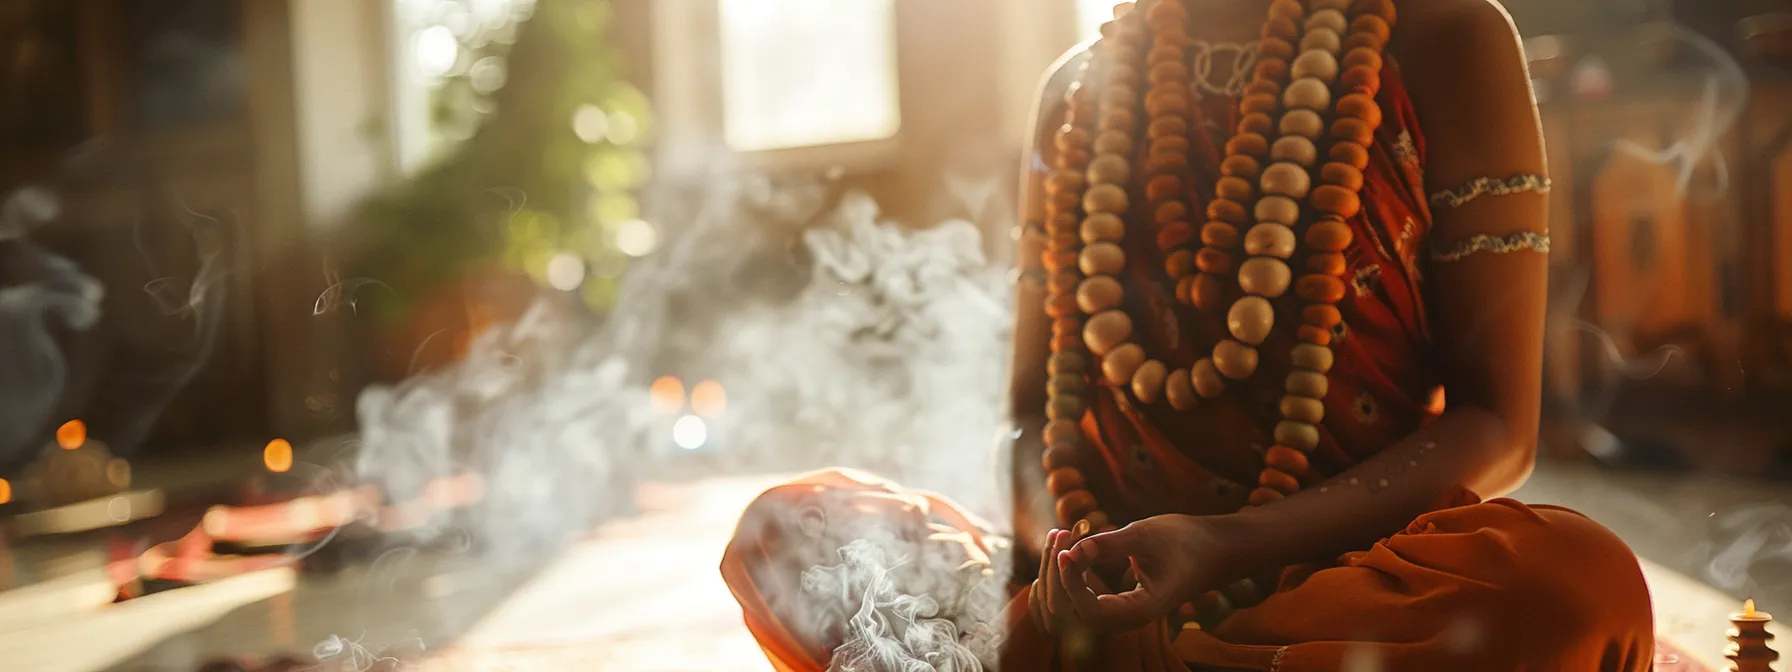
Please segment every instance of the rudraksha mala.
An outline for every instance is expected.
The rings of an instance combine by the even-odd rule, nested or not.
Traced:
[[[1138,402],[1190,411],[1258,373],[1261,346],[1276,326],[1276,301],[1300,301],[1300,317],[1274,438],[1250,504],[1262,505],[1297,492],[1311,472],[1309,454],[1318,447],[1332,365],[1331,334],[1342,319],[1336,304],[1345,296],[1345,251],[1354,240],[1347,221],[1362,211],[1360,192],[1382,111],[1377,102],[1384,51],[1395,17],[1392,0],[1275,0],[1261,34],[1260,59],[1239,105],[1240,121],[1225,149],[1219,177],[1198,229],[1189,191],[1195,180],[1189,158],[1197,143],[1211,143],[1201,128],[1188,63],[1188,11],[1181,0],[1148,0],[1107,24],[1066,97],[1067,118],[1055,137],[1057,164],[1046,180],[1048,298],[1044,309],[1053,321],[1044,462],[1059,521],[1066,529],[1086,520],[1093,532],[1113,529],[1077,467],[1090,384],[1109,384]],[[1179,301],[1225,319],[1229,335],[1190,368],[1171,370],[1135,344],[1119,275],[1128,267],[1124,242],[1130,222],[1149,222],[1166,260],[1164,281],[1173,284]]]

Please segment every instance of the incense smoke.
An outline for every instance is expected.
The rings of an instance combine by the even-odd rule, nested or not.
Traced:
[[[26,234],[30,228],[56,219],[61,207],[55,196],[42,188],[28,188],[12,193],[0,206],[0,468],[33,458],[42,431],[47,427],[67,384],[68,367],[57,340],[58,329],[86,331],[99,322],[104,291],[99,283],[66,258],[37,246]]]

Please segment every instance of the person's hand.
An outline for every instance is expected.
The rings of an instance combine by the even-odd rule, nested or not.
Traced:
[[[1077,621],[1104,633],[1120,632],[1140,628],[1166,617],[1209,590],[1218,587],[1227,577],[1228,552],[1205,518],[1182,515],[1164,515],[1143,520],[1114,531],[1090,536],[1077,542],[1055,557],[1056,572]],[[1113,594],[1088,582],[1096,566],[1128,564],[1139,585],[1125,593]]]
[[[1072,606],[1066,584],[1060,577],[1062,572],[1057,557],[1072,548],[1087,532],[1085,525],[1080,524],[1076,530],[1053,529],[1048,533],[1039,574],[1031,589],[1030,601],[1038,619],[1049,634],[1057,635],[1073,632],[1088,632],[1089,628],[1081,622],[1077,612]],[[1104,594],[1110,592],[1103,581],[1091,573],[1080,579],[1080,586]]]

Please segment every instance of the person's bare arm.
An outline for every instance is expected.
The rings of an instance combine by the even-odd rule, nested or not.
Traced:
[[[1200,592],[1261,570],[1323,558],[1367,546],[1394,533],[1462,487],[1486,498],[1509,493],[1525,481],[1534,461],[1538,424],[1547,264],[1544,255],[1529,251],[1506,254],[1479,253],[1455,262],[1432,264],[1427,289],[1439,372],[1445,382],[1448,410],[1435,422],[1325,484],[1272,503],[1227,516],[1143,521],[1136,532],[1121,531],[1088,539],[1060,561],[1085,564],[1128,557],[1162,556],[1158,567],[1145,567],[1145,590],[1099,598],[1088,590],[1071,590],[1084,616],[1120,628],[1144,623]],[[1402,4],[1402,24],[1408,33],[1402,66],[1429,143],[1428,190],[1452,188],[1475,178],[1545,173],[1541,134],[1526,64],[1510,21],[1498,4],[1485,0],[1428,0]],[[1438,209],[1431,240],[1445,247],[1474,236],[1545,230],[1547,199],[1537,193],[1482,198],[1455,209]],[[1179,537],[1175,547],[1161,547],[1164,537]],[[1073,582],[1082,573],[1067,570],[1066,579]]]

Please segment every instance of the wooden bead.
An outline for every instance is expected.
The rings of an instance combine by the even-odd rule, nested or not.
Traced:
[[[1188,246],[1196,237],[1196,232],[1193,226],[1185,222],[1174,222],[1161,228],[1157,235],[1157,243],[1160,250],[1176,250]]]
[[[1179,25],[1189,17],[1188,12],[1180,2],[1159,2],[1154,4],[1146,14],[1148,21],[1163,21],[1174,22]]]
[[[1181,200],[1161,202],[1155,206],[1153,218],[1158,225],[1166,225],[1176,222],[1187,221],[1189,212],[1187,205],[1180,201]]]
[[[1253,346],[1261,345],[1274,326],[1274,308],[1267,300],[1258,296],[1247,296],[1234,303],[1227,317],[1228,328],[1233,337],[1245,344]]]
[[[1292,280],[1292,272],[1286,263],[1280,259],[1269,257],[1253,257],[1240,266],[1239,281],[1241,289],[1250,294],[1273,299],[1282,296],[1287,292]]]
[[[1074,126],[1066,125],[1058,133],[1055,138],[1055,147],[1061,151],[1067,151],[1075,149],[1088,149],[1092,139],[1087,130]]]
[[[1085,279],[1075,290],[1079,307],[1084,313],[1092,315],[1119,307],[1124,295],[1121,283],[1111,276],[1101,275]]]
[[[1367,146],[1374,143],[1374,128],[1361,119],[1349,118],[1339,118],[1331,125],[1331,135],[1335,140],[1355,142]]]
[[[1083,350],[1084,346],[1082,345],[1080,337],[1061,337],[1053,335],[1050,345],[1053,352],[1079,352]],[[1069,300],[1069,309],[1073,315],[1076,310],[1074,306],[1074,297],[1055,297],[1054,300],[1059,299]]]
[[[1067,251],[1074,250],[1080,247],[1078,237],[1072,234],[1052,234],[1048,239],[1048,249],[1062,251]]]
[[[1312,185],[1310,176],[1306,169],[1296,164],[1284,162],[1280,162],[1272,165],[1264,171],[1260,181],[1263,194],[1286,196],[1297,201],[1306,198]]]
[[[1081,191],[1086,185],[1085,178],[1081,172],[1071,169],[1059,169],[1052,172],[1046,179],[1046,187],[1049,193],[1059,193],[1069,191]]]
[[[1174,136],[1161,138],[1152,141],[1149,151],[1151,155],[1156,156],[1167,154],[1177,154],[1186,156],[1190,148],[1190,142],[1186,137]]]
[[[1250,212],[1246,210],[1245,206],[1235,201],[1224,199],[1217,199],[1210,202],[1206,213],[1209,219],[1236,224],[1244,224],[1248,222],[1250,217]]]
[[[1048,208],[1052,210],[1061,212],[1071,210],[1077,208],[1081,202],[1081,196],[1078,192],[1072,191],[1067,191],[1051,194],[1048,200]]]
[[[1178,45],[1166,43],[1161,40],[1146,55],[1146,61],[1147,65],[1163,62],[1181,61],[1186,55],[1184,49]]]
[[[1316,11],[1309,15],[1304,24],[1304,28],[1309,31],[1323,29],[1340,33],[1344,33],[1350,26],[1348,19],[1343,12],[1333,9]]]
[[[1307,109],[1317,111],[1328,111],[1331,104],[1331,93],[1329,85],[1321,79],[1309,76],[1294,81],[1284,90],[1282,103],[1289,109]],[[1102,151],[1098,145],[1097,152]]]
[[[1339,186],[1352,191],[1360,191],[1364,185],[1364,177],[1363,172],[1343,163],[1332,162],[1324,165],[1321,169],[1320,176],[1322,182]]]
[[[1074,212],[1059,212],[1052,215],[1047,223],[1047,232],[1055,235],[1065,233],[1074,234],[1080,230],[1082,219]]]
[[[1068,270],[1052,273],[1047,285],[1049,291],[1056,294],[1074,293],[1083,279],[1081,272]]]
[[[1277,98],[1267,94],[1249,94],[1244,97],[1240,105],[1241,111],[1246,115],[1259,114],[1272,115],[1278,112],[1281,106]]]
[[[1339,219],[1330,217],[1314,222],[1307,230],[1307,247],[1323,252],[1341,252],[1350,247],[1350,243],[1357,237],[1350,229],[1350,225]]]
[[[1288,40],[1278,39],[1266,39],[1259,42],[1258,54],[1259,58],[1272,58],[1286,60],[1291,60],[1298,54],[1295,45]]]
[[[1093,495],[1086,490],[1077,490],[1059,498],[1056,504],[1056,509],[1060,522],[1065,522],[1067,527],[1096,509],[1097,503]]]
[[[1370,96],[1358,93],[1344,96],[1339,101],[1336,107],[1339,116],[1360,120],[1372,130],[1379,127],[1383,122],[1383,111],[1380,105]]]
[[[1197,274],[1193,276],[1182,278],[1176,281],[1175,288],[1175,296],[1178,301],[1185,305],[1194,305],[1195,298],[1194,295],[1197,280],[1204,274]]]
[[[1130,317],[1124,312],[1117,310],[1111,310],[1093,316],[1087,323],[1083,334],[1085,343],[1093,354],[1104,356],[1126,342],[1133,334],[1133,325]]]
[[[1302,277],[1297,281],[1296,288],[1297,293],[1302,299],[1312,303],[1336,303],[1344,298],[1345,292],[1344,282],[1340,278],[1327,275],[1310,274]]]
[[[1249,503],[1253,506],[1264,506],[1275,502],[1285,498],[1285,495],[1273,489],[1269,488],[1259,487],[1252,492],[1249,498]]]
[[[1118,132],[1129,133],[1137,127],[1137,116],[1129,109],[1109,109],[1102,112],[1098,126],[1099,130],[1103,132],[1117,131]]]
[[[1091,184],[1100,185],[1125,185],[1131,177],[1131,164],[1122,156],[1110,154],[1104,154],[1093,159],[1086,171],[1086,181]]]
[[[1216,184],[1216,194],[1218,198],[1241,202],[1248,202],[1256,196],[1252,183],[1241,178],[1233,177],[1223,177]]]
[[[1087,166],[1091,159],[1091,153],[1084,149],[1063,150],[1054,160],[1054,166],[1060,168],[1068,168],[1081,169]]]
[[[1080,458],[1079,454],[1080,450],[1078,446],[1072,443],[1061,443],[1059,444],[1048,444],[1041,457],[1042,465],[1049,473],[1058,469],[1071,468],[1075,467]]]
[[[1146,110],[1148,114],[1154,117],[1185,114],[1190,110],[1189,103],[1187,96],[1177,93],[1170,93],[1166,92],[1161,95],[1155,95],[1148,97],[1146,104]]]
[[[1274,433],[1277,442],[1298,450],[1309,452],[1317,448],[1320,441],[1318,428],[1310,424],[1286,421],[1277,424]]]
[[[1244,239],[1244,249],[1248,254],[1285,260],[1291,258],[1297,246],[1296,236],[1292,228],[1278,223],[1266,222],[1251,228]]]
[[[1340,77],[1339,83],[1346,91],[1360,91],[1372,95],[1379,92],[1381,75],[1380,71],[1360,66],[1346,68]],[[1347,39],[1346,46],[1350,46],[1352,42],[1358,40],[1357,35]]]
[[[1306,10],[1298,0],[1277,0],[1271,4],[1269,11],[1269,17],[1284,19],[1291,21],[1298,21],[1306,16]]]
[[[1302,325],[1297,332],[1297,337],[1301,342],[1310,343],[1318,345],[1330,345],[1333,341],[1333,333],[1329,330],[1321,329],[1308,325]]]
[[[1067,336],[1073,336],[1081,333],[1083,326],[1083,322],[1081,318],[1077,316],[1065,316],[1052,319],[1051,331],[1054,338],[1059,338]]]
[[[1261,471],[1259,478],[1259,485],[1280,492],[1285,495],[1292,494],[1299,491],[1299,482],[1292,476],[1277,469],[1271,468]]]
[[[1148,182],[1146,188],[1146,196],[1149,201],[1159,201],[1179,198],[1184,195],[1184,189],[1182,179],[1174,175],[1159,175]]]
[[[1055,353],[1048,360],[1048,372],[1052,375],[1083,375],[1087,373],[1087,360],[1083,355],[1074,353]]]
[[[1237,227],[1225,222],[1211,221],[1203,226],[1201,233],[1202,242],[1206,245],[1223,249],[1230,249],[1238,245],[1239,237]]]
[[[1197,308],[1210,312],[1218,311],[1225,307],[1226,297],[1226,282],[1221,276],[1210,273],[1203,273],[1194,277],[1194,283],[1189,289],[1189,303]]]
[[[1260,112],[1251,112],[1246,114],[1241,118],[1237,128],[1238,134],[1258,134],[1267,137],[1275,130],[1275,123],[1270,113]],[[1268,96],[1271,94],[1254,94],[1262,96]]]
[[[1088,384],[1086,378],[1080,375],[1059,375],[1049,377],[1047,384],[1048,392],[1054,395],[1060,395],[1064,394],[1079,395],[1086,392]]]
[[[1189,166],[1188,156],[1182,152],[1153,152],[1146,161],[1146,169],[1148,174],[1172,174],[1179,173]]]
[[[1214,347],[1212,358],[1215,366],[1226,378],[1239,381],[1246,380],[1255,373],[1259,363],[1259,354],[1256,349],[1234,340],[1223,340]]]
[[[1106,242],[1100,242],[1085,247],[1079,258],[1079,268],[1087,276],[1105,275],[1117,275],[1124,269],[1126,257],[1124,251],[1117,244]]]
[[[1290,395],[1313,399],[1324,399],[1329,391],[1329,381],[1325,375],[1311,372],[1298,371],[1289,373],[1285,381],[1285,391]]]
[[[1195,275],[1199,271],[1198,256],[1196,251],[1180,249],[1166,257],[1165,264],[1166,273],[1173,279],[1178,280]]]
[[[1079,397],[1071,395],[1050,397],[1047,406],[1047,417],[1053,420],[1073,420],[1080,419],[1087,411],[1086,403]]]
[[[1369,154],[1367,148],[1363,145],[1352,142],[1339,142],[1334,143],[1329,153],[1331,161],[1348,165],[1360,171],[1366,170],[1369,164]]]
[[[1227,388],[1227,384],[1224,377],[1211,359],[1204,358],[1198,361],[1191,369],[1191,381],[1199,396],[1208,399],[1214,399],[1223,395]]]
[[[1303,137],[1312,140],[1317,140],[1323,135],[1326,129],[1323,119],[1319,113],[1312,110],[1303,109],[1289,110],[1280,120],[1279,129],[1282,135]]]
[[[1358,193],[1335,185],[1323,185],[1312,191],[1312,204],[1322,212],[1333,214],[1346,219],[1353,217],[1361,211],[1361,201]]]
[[[1109,213],[1119,215],[1123,215],[1128,211],[1130,203],[1125,190],[1118,185],[1110,184],[1101,184],[1090,188],[1083,197],[1083,208],[1090,213]]]
[[[1237,135],[1227,143],[1226,150],[1229,155],[1243,155],[1255,157],[1262,157],[1269,149],[1269,142],[1263,135],[1254,133]]]
[[[1287,80],[1289,73],[1289,62],[1282,59],[1260,59],[1253,73],[1254,78],[1275,81]]]
[[[1286,420],[1316,425],[1323,421],[1325,413],[1323,402],[1318,400],[1294,395],[1290,395],[1283,398],[1280,405],[1281,414]]]
[[[1129,155],[1133,148],[1133,140],[1130,134],[1123,131],[1111,130],[1102,132],[1095,140],[1092,149],[1095,154],[1115,154],[1123,156]]]
[[[1217,275],[1230,275],[1234,269],[1232,257],[1217,248],[1207,247],[1198,251],[1196,257],[1197,266],[1202,272]]]
[[[1048,491],[1055,497],[1062,497],[1074,491],[1086,489],[1087,481],[1081,471],[1070,467],[1052,470],[1047,476],[1046,483]]]
[[[1317,162],[1318,154],[1315,143],[1307,138],[1296,136],[1278,138],[1269,156],[1274,160],[1291,162],[1304,166],[1312,166]]]
[[[1129,343],[1118,347],[1104,357],[1102,361],[1102,375],[1107,382],[1116,386],[1129,384],[1137,371],[1147,360],[1143,347]]]
[[[1123,83],[1116,82],[1110,84],[1106,89],[1102,91],[1099,98],[1101,107],[1108,109],[1130,109],[1137,105],[1140,94],[1133,86]]]
[[[1292,227],[1300,221],[1300,204],[1292,199],[1282,196],[1270,196],[1259,200],[1255,208],[1255,213],[1257,221],[1265,223],[1272,223]]]
[[[1188,131],[1188,122],[1182,116],[1162,116],[1152,120],[1147,131],[1147,137],[1154,140],[1165,137],[1183,137]]]
[[[1328,9],[1332,9],[1340,11],[1346,11],[1350,9],[1353,0],[1310,0],[1309,4],[1312,11],[1319,11]]]
[[[1300,24],[1288,19],[1273,18],[1266,22],[1261,32],[1261,37],[1268,39],[1278,39],[1290,41],[1297,39],[1301,31]]]
[[[1321,51],[1332,54],[1338,54],[1342,47],[1343,37],[1339,32],[1327,29],[1308,30],[1302,37],[1299,47],[1302,52]]]
[[[1179,62],[1158,62],[1150,65],[1147,75],[1149,83],[1154,86],[1165,86],[1183,84],[1187,84],[1190,78],[1190,74],[1186,64]]]
[[[1266,454],[1265,463],[1267,467],[1277,469],[1290,474],[1297,475],[1307,473],[1310,468],[1310,461],[1304,453],[1286,446],[1273,446]]]
[[[1354,68],[1365,68],[1377,72],[1381,71],[1384,67],[1384,59],[1380,51],[1367,48],[1358,48],[1347,51],[1341,65],[1347,70]]]
[[[1391,27],[1389,21],[1379,16],[1371,15],[1360,15],[1350,22],[1348,28],[1351,35],[1371,35],[1384,44],[1391,36]]]
[[[1168,372],[1166,366],[1161,362],[1154,360],[1144,363],[1135,373],[1131,380],[1131,384],[1134,396],[1142,402],[1149,404],[1154,403],[1161,397]]]
[[[1297,82],[1306,79],[1315,79],[1329,84],[1336,81],[1340,73],[1340,65],[1335,55],[1329,51],[1316,49],[1303,52],[1292,64],[1290,74]]]
[[[1380,17],[1387,23],[1391,24],[1396,21],[1396,4],[1391,0],[1357,0],[1353,6],[1354,11],[1360,14],[1372,14]]]
[[[1096,533],[1112,531],[1114,527],[1111,523],[1108,515],[1104,512],[1100,510],[1095,510],[1090,512],[1083,517],[1083,522],[1087,523],[1089,529]]]
[[[1113,213],[1097,213],[1089,216],[1083,220],[1080,232],[1081,238],[1085,243],[1092,244],[1103,242],[1117,242],[1123,239],[1125,234],[1125,225],[1121,217]]]
[[[1062,250],[1048,250],[1042,254],[1042,263],[1046,270],[1052,272],[1076,268],[1079,261],[1079,255],[1076,251]]]
[[[1321,373],[1328,373],[1333,367],[1335,360],[1335,356],[1331,348],[1309,344],[1298,344],[1291,349],[1290,362],[1296,369]]]
[[[1320,304],[1307,306],[1303,310],[1303,323],[1312,326],[1328,331],[1337,325],[1342,323],[1341,311],[1334,305]]]
[[[1169,373],[1165,382],[1165,398],[1172,407],[1180,411],[1189,411],[1197,407],[1199,403],[1199,396],[1193,387],[1191,372],[1187,369],[1178,369]]]
[[[1283,85],[1276,80],[1258,79],[1253,78],[1246,86],[1243,93],[1248,94],[1257,94],[1257,93],[1280,96],[1283,90]],[[1294,54],[1291,52],[1285,58],[1293,58]]]
[[[1221,172],[1223,176],[1237,177],[1248,180],[1255,180],[1261,175],[1261,166],[1257,159],[1250,156],[1238,155],[1228,157],[1221,163]]]

